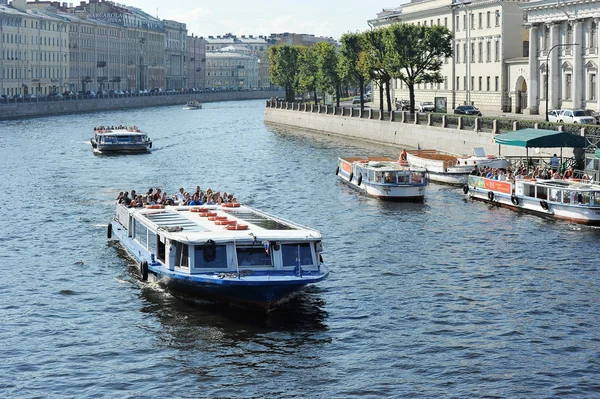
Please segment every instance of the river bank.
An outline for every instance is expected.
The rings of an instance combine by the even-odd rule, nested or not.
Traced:
[[[353,107],[315,106],[311,104],[283,103],[273,104],[267,101],[264,113],[265,122],[280,125],[290,126],[399,147],[424,148],[438,149],[457,154],[472,154],[474,148],[483,147],[487,154],[522,157],[527,155],[532,156],[549,157],[555,153],[560,153],[561,148],[549,148],[529,149],[518,147],[499,146],[493,142],[494,136],[502,132],[517,130],[521,128],[540,128],[556,130],[569,129],[574,133],[583,134],[582,128],[575,125],[552,124],[542,121],[527,121],[501,117],[487,118],[462,117],[458,115],[448,115],[429,113],[412,115],[407,112],[382,112],[372,109],[361,110]],[[570,157],[575,154],[572,148],[564,148],[562,152],[563,156]]]
[[[188,101],[211,102],[265,99],[282,96],[284,91],[272,90],[264,91],[220,91],[188,94],[184,93],[179,93],[155,95],[140,95],[119,97],[67,99],[48,101],[16,102],[0,103],[0,120],[4,120],[64,114],[70,114],[143,107],[175,105],[180,104],[184,106]]]

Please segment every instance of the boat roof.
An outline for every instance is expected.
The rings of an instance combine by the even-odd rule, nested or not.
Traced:
[[[398,163],[398,161],[388,157],[340,157],[340,159],[346,162],[351,163],[359,163],[364,164],[364,167],[378,170],[379,171],[425,171],[425,169],[411,167],[407,166],[403,166]]]
[[[554,188],[568,189],[568,188],[581,191],[600,191],[600,184],[595,184],[585,181],[570,180],[566,179],[562,179],[542,180],[539,179],[535,180],[520,180],[526,183],[546,186]]]
[[[110,130],[96,131],[95,130],[95,134],[102,135],[145,135],[146,133],[139,131],[132,131],[125,129],[108,129]]]
[[[218,205],[209,205],[207,206],[167,206],[161,209],[137,208],[127,208],[129,212],[141,216],[137,218],[149,227],[162,235],[174,240],[191,243],[204,243],[209,239],[219,242],[227,242],[245,240],[254,241],[291,239],[292,240],[318,240],[322,238],[319,231],[265,213],[244,205],[235,208]],[[245,230],[229,230],[224,225],[218,225],[207,217],[200,216],[199,209],[204,209],[214,213],[219,217],[226,217],[228,221],[235,221],[239,225],[245,225],[249,227]]]

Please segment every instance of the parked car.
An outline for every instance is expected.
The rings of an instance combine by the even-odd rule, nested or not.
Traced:
[[[559,117],[559,122],[563,123],[586,124],[596,124],[596,118],[591,116],[586,115],[585,111],[582,109],[563,109]]]
[[[561,110],[550,110],[548,113],[548,121],[551,122],[555,122],[553,123],[559,122],[560,114],[561,114]]]
[[[435,106],[433,102],[420,102],[419,107],[419,112],[431,112],[435,111]]]
[[[600,124],[600,115],[598,112],[591,110],[587,109],[585,110],[584,110],[587,116],[590,116],[595,118],[596,122],[596,124]]]
[[[30,94],[26,94],[24,98],[25,98],[25,101],[33,101],[37,100],[37,96],[33,93],[28,93]]]
[[[359,96],[355,96],[352,101],[352,104],[360,104],[361,102],[361,97]]]
[[[365,101],[368,102],[372,101],[372,95],[371,91],[370,91],[365,94]]]
[[[475,107],[470,105],[461,105],[454,109],[454,114],[471,115],[482,116],[481,112]]]
[[[76,94],[71,91],[66,91],[61,95],[66,98],[70,98],[76,96],[74,95]]]
[[[62,100],[63,98],[63,96],[59,93],[52,93],[47,96],[47,98],[50,100]]]
[[[407,100],[396,100],[396,104],[395,104],[397,112],[398,111],[400,111],[409,110],[410,106],[410,102]]]

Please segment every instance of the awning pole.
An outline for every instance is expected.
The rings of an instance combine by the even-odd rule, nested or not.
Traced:
[[[526,159],[527,171],[527,175],[529,171],[528,153],[528,147],[526,147]]]

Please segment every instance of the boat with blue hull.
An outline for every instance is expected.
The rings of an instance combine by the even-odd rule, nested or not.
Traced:
[[[427,171],[423,168],[417,168],[399,164],[399,162],[388,157],[369,157],[365,158],[349,157],[338,158],[338,166],[335,174],[345,183],[369,196],[383,200],[396,201],[423,202],[428,181],[425,175]]]
[[[174,293],[181,293],[204,299],[268,310],[276,306],[304,286],[322,281],[328,276],[329,272],[322,262],[322,236],[318,231],[236,203],[200,207],[176,206],[159,207],[155,205],[144,208],[128,208],[118,203],[116,213],[108,229],[108,238],[117,239],[138,264],[142,280],[155,279]]]

